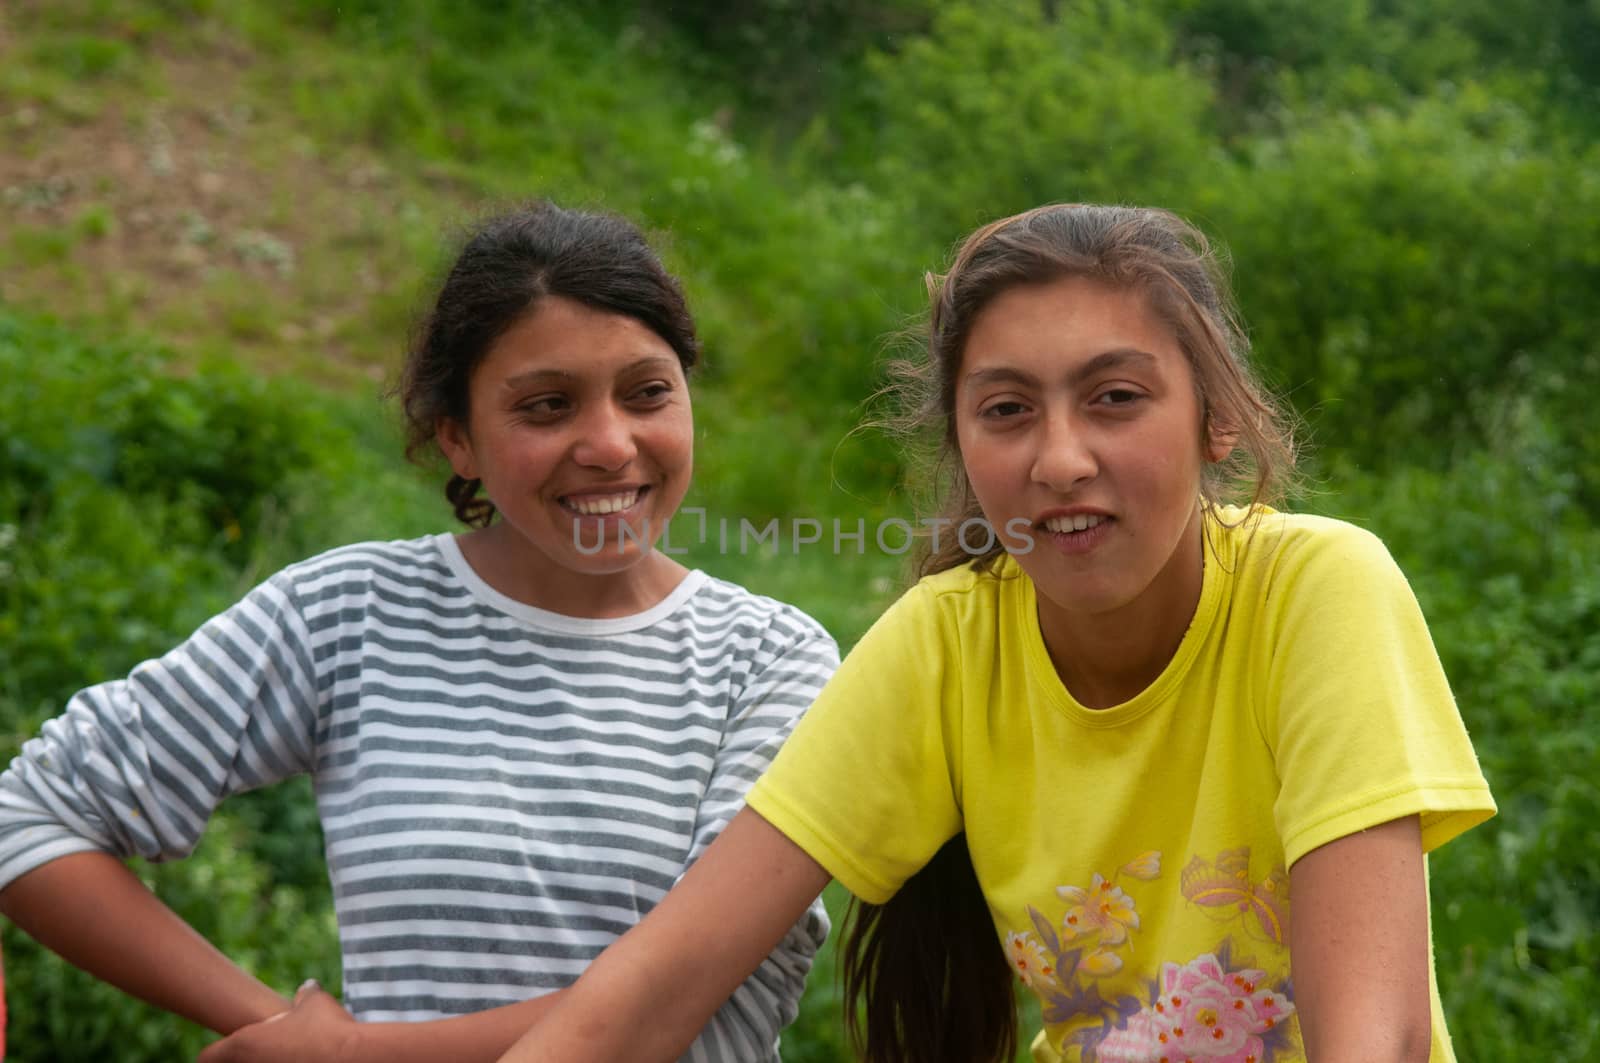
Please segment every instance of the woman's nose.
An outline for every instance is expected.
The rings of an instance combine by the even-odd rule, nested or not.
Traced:
[[[580,436],[574,449],[574,459],[580,464],[609,471],[619,470],[633,460],[637,452],[631,421],[627,414],[609,402],[593,409],[579,424]]]
[[[1032,479],[1054,491],[1064,494],[1097,475],[1098,462],[1088,435],[1068,413],[1051,413],[1046,416],[1037,437],[1038,443],[1031,472]]]

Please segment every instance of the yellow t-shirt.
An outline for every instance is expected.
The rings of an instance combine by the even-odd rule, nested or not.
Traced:
[[[953,835],[964,829],[976,872],[1014,971],[1041,1000],[1047,1029],[1034,1051],[1038,1060],[1078,1060],[1092,1047],[1101,1063],[1168,1058],[1288,1063],[1303,1056],[1290,979],[1288,869],[1302,854],[1341,837],[1403,816],[1419,815],[1425,851],[1493,815],[1494,807],[1413,594],[1378,538],[1343,522],[1267,511],[1237,529],[1208,518],[1203,586],[1196,613],[1174,657],[1151,686],[1125,704],[1092,711],[1070,696],[1050,661],[1039,629],[1034,585],[1008,557],[987,575],[966,567],[923,579],[861,639],[747,801],[867,902],[883,903]],[[1436,989],[1432,988],[1435,1063],[1453,1060]]]

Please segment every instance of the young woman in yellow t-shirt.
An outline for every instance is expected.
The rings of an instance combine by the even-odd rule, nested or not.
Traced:
[[[1380,542],[1343,522],[1279,514],[1268,508],[1293,470],[1288,422],[1252,374],[1218,263],[1200,233],[1162,210],[1051,205],[985,226],[968,238],[945,276],[931,279],[930,358],[905,375],[918,420],[943,435],[949,520],[916,585],[862,640],[728,829],[655,912],[604,954],[505,1060],[671,1060],[833,876],[865,902],[842,952],[850,1016],[865,1004],[864,1058],[874,1061],[1007,1059],[1014,1043],[1013,975],[1042,1000],[1046,1031],[1034,1045],[1036,1059],[1291,1061],[1452,1060],[1431,968],[1425,854],[1495,810],[1413,597]]]
[[[865,1004],[864,1056],[871,1061],[1006,1059],[1013,1048],[1012,976],[1040,997],[1047,1030],[1033,1048],[1038,1060],[1376,1061],[1452,1059],[1432,976],[1425,853],[1495,810],[1412,594],[1378,540],[1342,522],[1279,514],[1267,507],[1293,470],[1293,442],[1285,419],[1252,374],[1217,261],[1198,232],[1162,210],[1051,205],[988,225],[969,236],[946,275],[931,280],[930,358],[908,378],[920,414],[943,435],[950,521],[919,582],[860,642],[730,826],[658,909],[598,959],[569,995],[503,1059],[515,1061],[671,1060],[833,876],[866,903],[842,950],[850,1016]]]

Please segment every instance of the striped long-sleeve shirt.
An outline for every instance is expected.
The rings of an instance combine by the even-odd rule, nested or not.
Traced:
[[[348,546],[284,569],[165,656],[139,665],[128,678],[85,689],[25,747],[0,779],[0,886],[53,858],[91,849],[161,861],[189,853],[221,799],[304,771],[314,779],[342,947],[346,1004],[360,1019],[407,1021],[456,1015],[529,998],[570,984],[599,952],[651,909],[719,832],[837,664],[837,646],[821,627],[800,611],[696,571],[645,613],[609,620],[552,615],[499,594],[473,572],[449,534],[416,540]],[[828,925],[819,903],[714,1018],[685,1058],[699,1062],[776,1060],[777,1032],[795,1016],[803,982]]]

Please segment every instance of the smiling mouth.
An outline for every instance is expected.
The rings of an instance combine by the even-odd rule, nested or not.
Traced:
[[[1094,528],[1113,519],[1109,517],[1093,514],[1075,514],[1077,515],[1053,517],[1043,522],[1043,527],[1048,531],[1054,533],[1064,533],[1079,532]]]
[[[558,500],[562,507],[577,515],[584,516],[603,516],[624,511],[634,506],[649,491],[648,486],[609,494],[588,494],[581,496],[561,496]]]

